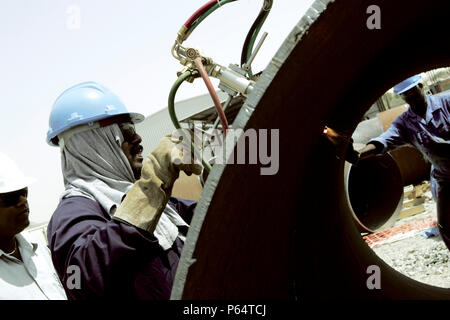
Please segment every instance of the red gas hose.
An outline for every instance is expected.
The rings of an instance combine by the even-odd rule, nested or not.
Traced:
[[[199,71],[214,102],[215,107],[218,113],[220,120],[222,124],[224,134],[225,136],[228,129],[228,124],[227,119],[223,110],[220,102],[216,92],[206,71],[201,60],[201,56],[194,59],[194,61],[196,66]]]
[[[197,18],[208,10],[214,5],[217,3],[217,0],[211,0],[196,11],[184,24],[184,25],[188,30]]]

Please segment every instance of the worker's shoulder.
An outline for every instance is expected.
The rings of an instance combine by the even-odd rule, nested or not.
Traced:
[[[71,213],[76,212],[80,212],[81,207],[85,213],[87,211],[90,212],[101,212],[102,210],[99,204],[95,201],[86,197],[80,196],[73,196],[75,197],[70,197],[62,199],[59,204],[54,213],[54,215]]]

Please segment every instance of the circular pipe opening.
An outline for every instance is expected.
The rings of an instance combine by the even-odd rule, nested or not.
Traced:
[[[355,221],[361,232],[375,232],[383,230],[393,226],[399,215],[401,210],[403,199],[403,185],[399,168],[395,161],[388,153],[384,155],[361,160],[357,167],[346,162],[344,173],[346,192],[347,199],[350,205],[352,214]]]

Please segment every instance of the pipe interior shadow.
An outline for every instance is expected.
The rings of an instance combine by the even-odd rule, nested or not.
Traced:
[[[362,227],[362,231],[375,232],[392,226],[396,219],[400,211],[403,198],[403,185],[400,172],[398,166],[395,161],[388,153],[384,155],[361,160],[358,166],[350,166],[345,172],[347,183],[346,188],[348,199],[353,210],[353,215],[357,223]]]

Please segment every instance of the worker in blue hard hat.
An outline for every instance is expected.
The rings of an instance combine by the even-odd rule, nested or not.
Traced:
[[[440,233],[446,245],[450,250],[450,91],[431,96],[425,94],[420,75],[415,75],[401,82],[394,87],[394,93],[398,94],[409,106],[408,110],[399,116],[392,124],[389,129],[378,137],[369,141],[365,147],[357,153],[357,159],[363,159],[375,155],[385,153],[407,144],[417,148],[431,164],[430,185],[432,193],[437,205],[437,217]]]
[[[29,225],[29,207],[27,199],[28,193],[28,187],[36,179],[25,176],[11,158],[0,152],[0,300],[46,300],[50,299],[63,300],[67,299],[65,292],[57,276],[53,266],[49,249],[44,242],[33,238],[28,232],[24,231]]]
[[[169,299],[185,235],[196,202],[171,197],[172,187],[181,169],[188,174],[200,174],[202,167],[197,163],[176,162],[173,153],[178,141],[164,136],[155,150],[144,159],[142,155],[141,137],[137,133],[134,125],[144,120],[144,115],[129,112],[119,98],[103,85],[95,82],[83,82],[64,91],[55,101],[50,115],[47,142],[53,146],[59,146],[61,153],[61,164],[65,187],[58,206],[49,222],[47,235],[55,267],[70,299],[120,298],[131,299]],[[178,152],[180,159],[185,158]]]

